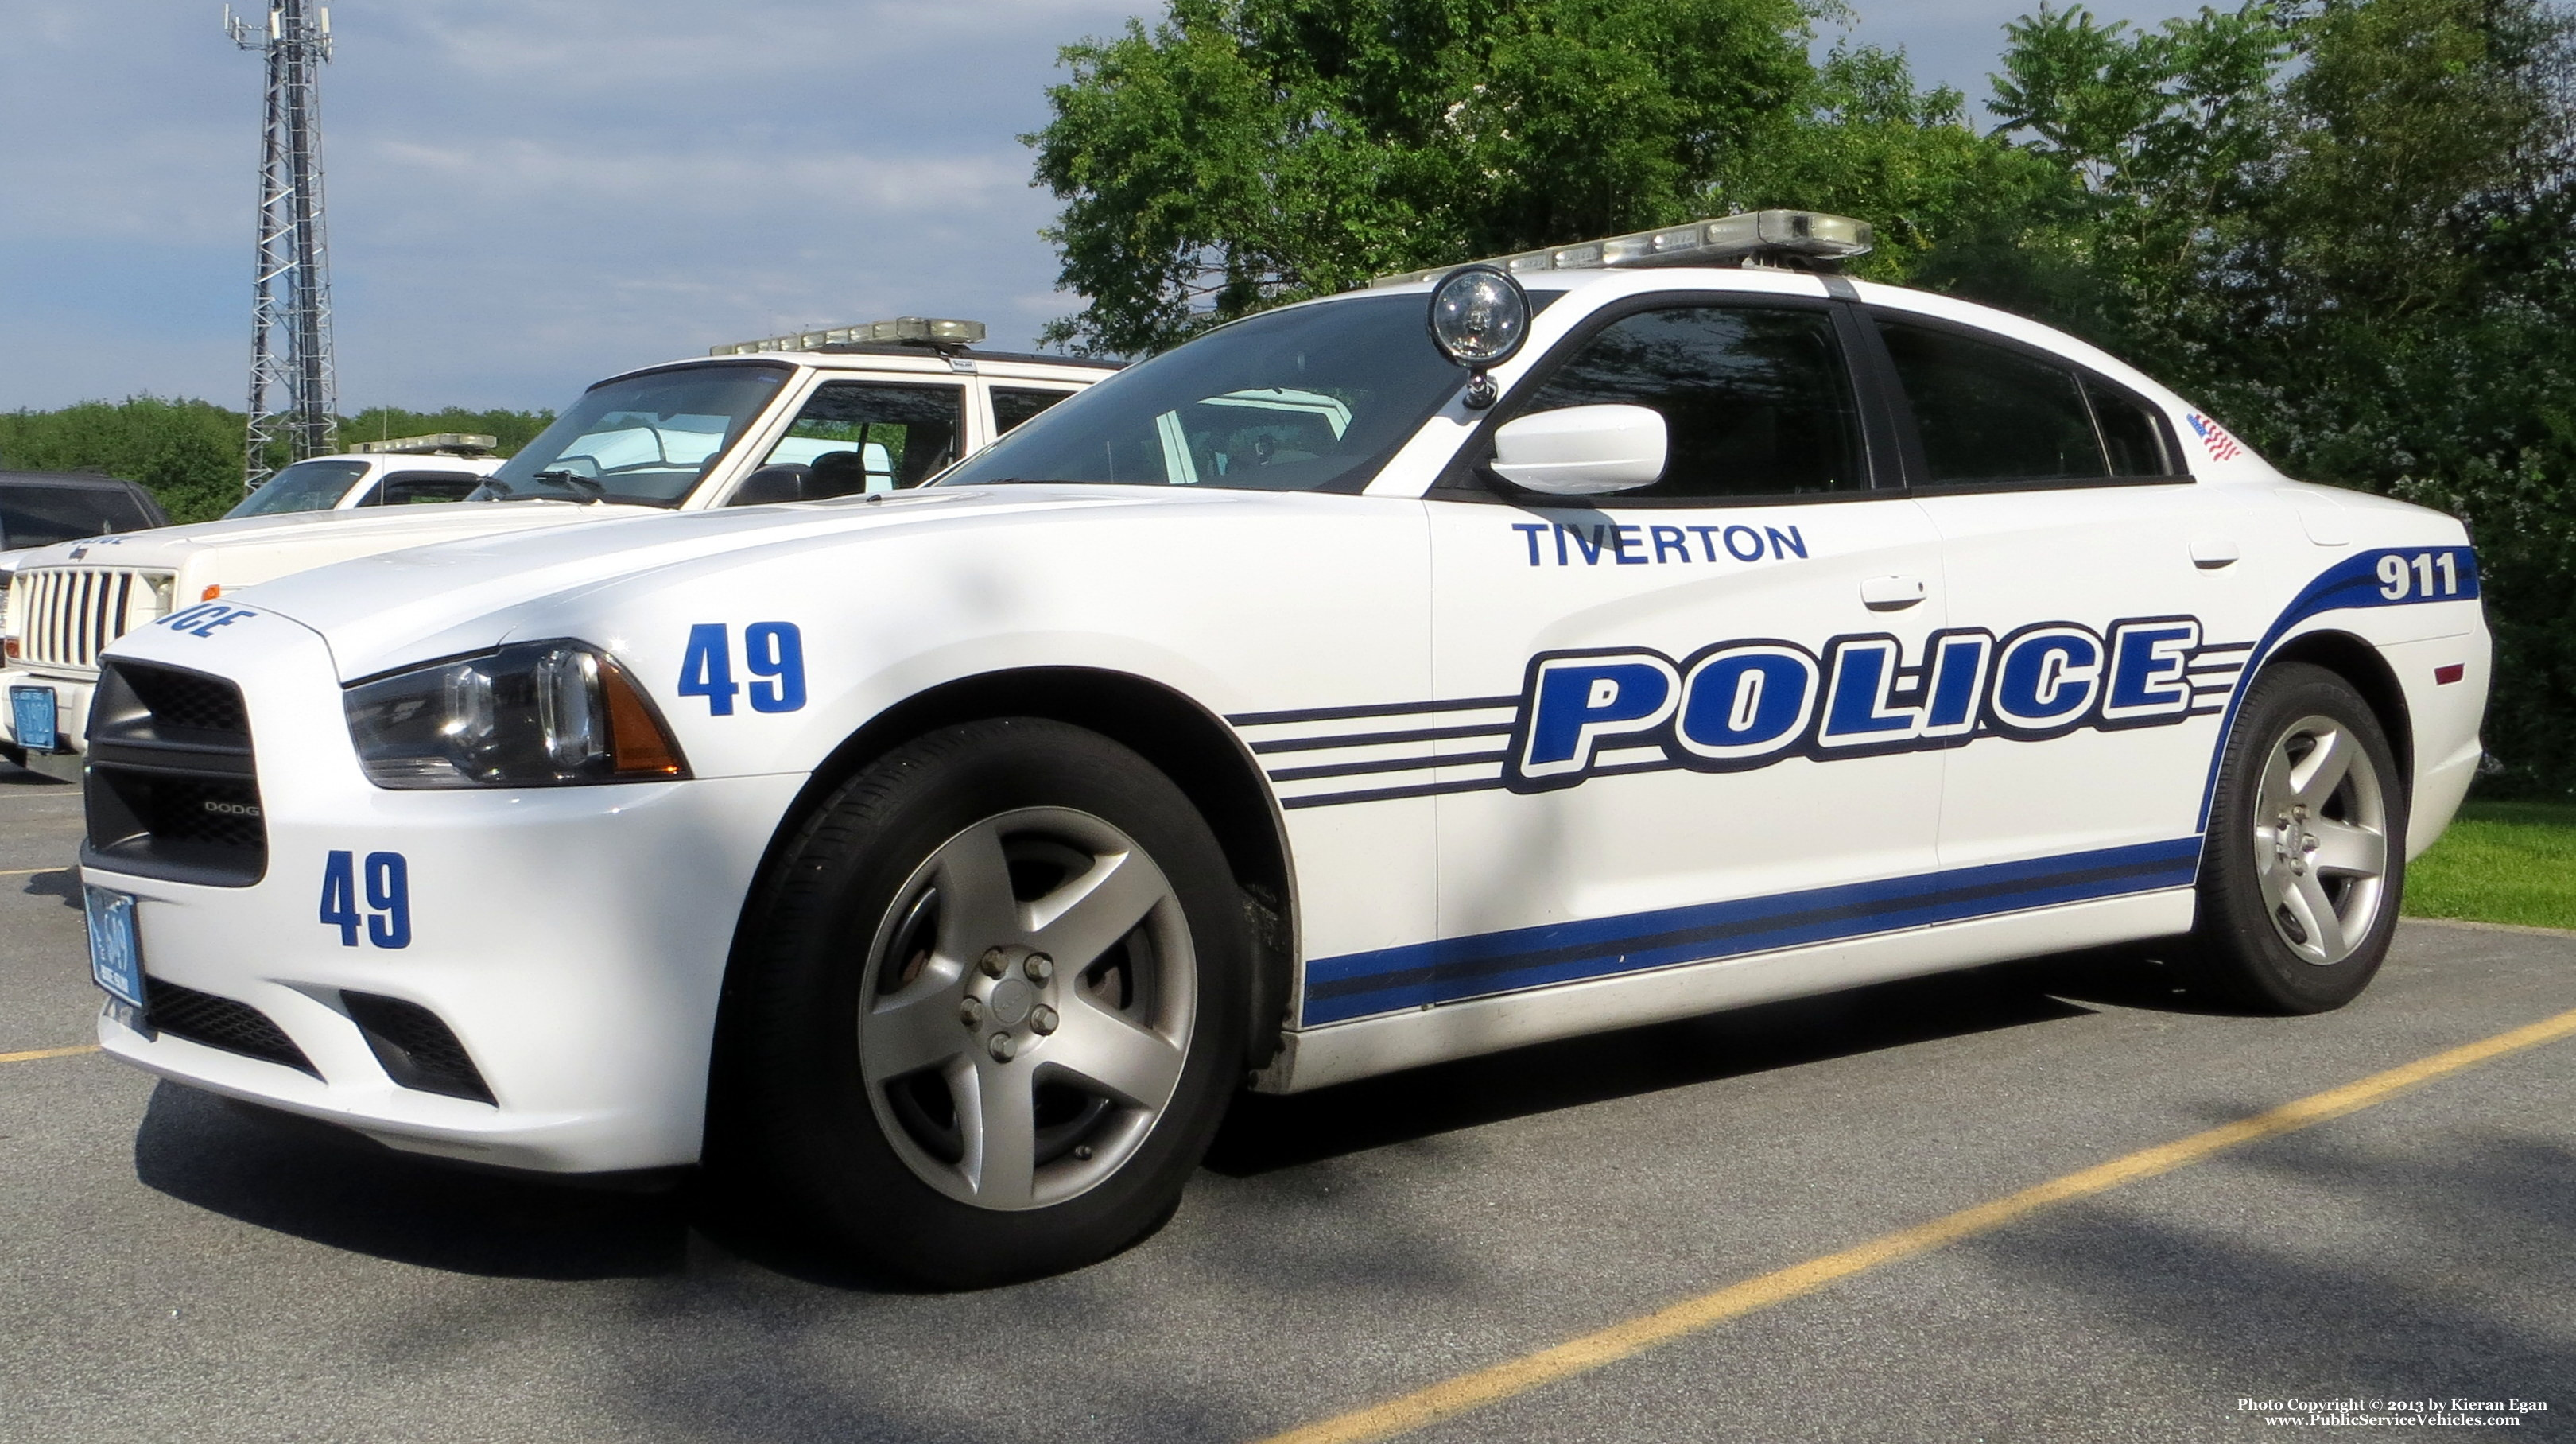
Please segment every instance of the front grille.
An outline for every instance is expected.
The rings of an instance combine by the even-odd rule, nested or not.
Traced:
[[[249,886],[263,877],[267,858],[265,825],[246,710],[237,686],[221,678],[151,663],[117,658],[103,667],[90,719],[90,755],[84,783],[89,837],[84,858],[114,870],[218,886]]]
[[[161,589],[170,583],[170,574],[129,570],[47,567],[18,572],[11,586],[19,592],[21,657],[28,663],[87,669],[95,666],[105,647],[131,629],[154,620],[165,612]]]
[[[401,1087],[488,1103],[497,1101],[457,1036],[437,1015],[419,1004],[385,996],[344,991],[341,999],[390,1079]]]
[[[155,1030],[224,1051],[291,1067],[319,1078],[319,1074],[299,1047],[267,1016],[249,1005],[146,976],[147,1020]]]

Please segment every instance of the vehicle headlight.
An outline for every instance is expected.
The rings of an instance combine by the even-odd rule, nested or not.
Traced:
[[[365,773],[377,786],[396,789],[545,786],[684,778],[688,771],[677,745],[649,700],[610,656],[577,641],[556,640],[512,645],[478,656],[441,662],[351,686],[344,692],[347,718]]]

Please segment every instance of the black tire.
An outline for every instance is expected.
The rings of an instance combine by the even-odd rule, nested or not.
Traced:
[[[2407,787],[2384,729],[2364,699],[2337,673],[2302,662],[2268,667],[2253,680],[2226,745],[2204,844],[2191,954],[2204,981],[2239,1005],[2261,1012],[2303,1015],[2337,1009],[2359,996],[2379,969],[2393,937],[2404,883]],[[2279,787],[2323,747],[2340,747],[2335,732],[2350,743],[2342,782],[2308,802]],[[2379,836],[2375,874],[2362,867],[2368,839],[2355,833]],[[2320,904],[2330,905],[2331,919],[2311,930]],[[2332,768],[2316,768],[2320,783]]]
[[[1212,832],[1179,789],[1135,752],[1087,730],[1043,719],[998,719],[951,726],[898,747],[833,792],[800,826],[757,889],[727,986],[710,1154],[734,1196],[795,1229],[800,1239],[880,1274],[935,1287],[978,1287],[1080,1267],[1128,1247],[1171,1215],[1241,1077],[1252,948],[1240,895]],[[1070,935],[1031,933],[973,952],[986,920],[1037,916],[1023,905],[1069,897],[1116,858],[1121,877],[1163,886],[1146,915],[1095,960],[1070,958],[1061,976],[1029,940]],[[1105,1013],[1129,1024],[1170,1085],[1168,1102],[1149,1110],[1066,1068],[1087,1044],[1131,1050],[1131,1036],[1099,1021]],[[1011,910],[997,914],[972,883],[993,870],[973,863],[988,834],[1007,859]],[[871,1083],[889,1056],[951,1046],[960,1056]],[[944,1011],[959,1044],[929,1030],[927,1007],[959,968]],[[1021,1112],[988,1124],[981,1099],[1003,1111],[1015,1085],[1028,1090]],[[1028,1170],[977,1161],[1006,1156],[1024,1126]],[[1132,845],[1147,861],[1141,874],[1104,838]],[[1109,885],[1093,931],[1116,926]]]

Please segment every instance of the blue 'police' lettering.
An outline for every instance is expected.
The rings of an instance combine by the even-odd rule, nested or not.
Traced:
[[[2107,722],[2121,722],[2159,717],[2189,710],[2192,691],[2185,675],[2186,658],[2200,643],[2200,628],[2196,619],[2178,618],[2116,624],[2112,630],[2110,678],[2101,713]]]
[[[1677,742],[1695,756],[1715,762],[1741,763],[1762,759],[1795,743],[1805,731],[1815,702],[1819,669],[1814,659],[1792,645],[1783,643],[1747,643],[1718,648],[1693,664],[1686,677],[1675,729]]]
[[[2007,730],[2039,731],[2074,725],[2093,705],[2101,673],[2102,649],[2099,640],[2087,629],[2071,624],[2048,624],[2019,631],[2002,643],[1991,705],[1996,722]]]
[[[1972,731],[1977,723],[1977,703],[1987,684],[1987,670],[1993,654],[1993,637],[1982,631],[1936,634],[1929,646],[1933,661],[1922,732],[1931,737],[1960,736]]]
[[[1578,776],[1592,766],[1596,745],[1605,739],[1655,731],[1673,712],[1679,679],[1672,663],[1653,653],[1566,654],[1537,660],[1532,667],[1522,740],[1516,750],[1519,771],[1524,777]]]
[[[1892,704],[1902,655],[1896,639],[1882,636],[1839,639],[1831,650],[1831,680],[1818,740],[1823,747],[1842,747],[1899,741],[1912,737],[1921,728],[1922,709]]]

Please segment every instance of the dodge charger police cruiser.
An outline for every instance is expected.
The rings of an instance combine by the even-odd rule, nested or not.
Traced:
[[[506,464],[450,456],[365,453],[308,460],[285,469],[221,521],[159,530],[147,536],[97,538],[26,553],[0,619],[0,687],[10,699],[0,751],[56,778],[78,778],[100,650],[127,631],[248,585],[339,560],[459,538],[601,520],[908,487],[1114,369],[1102,362],[969,350],[985,328],[968,320],[908,317],[716,347],[714,357],[631,372],[600,383]],[[435,448],[489,437],[414,438]]]
[[[2323,1011],[2355,997],[2387,951],[2407,861],[2444,829],[2474,770],[2490,661],[2475,554],[2444,515],[2285,479],[2208,414],[2108,354],[2028,321],[1940,296],[1853,281],[1822,264],[1868,243],[1858,221],[1772,211],[1428,273],[1242,319],[1087,389],[924,487],[461,542],[340,564],[176,611],[112,647],[94,720],[84,863],[105,1048],[163,1077],[346,1125],[400,1149],[569,1175],[707,1164],[744,1202],[875,1268],[947,1285],[1074,1267],[1127,1245],[1167,1216],[1238,1086],[1291,1092],[1537,1041],[2018,957],[2155,938],[2256,1009]],[[779,387],[792,379],[727,371],[690,384]]]

